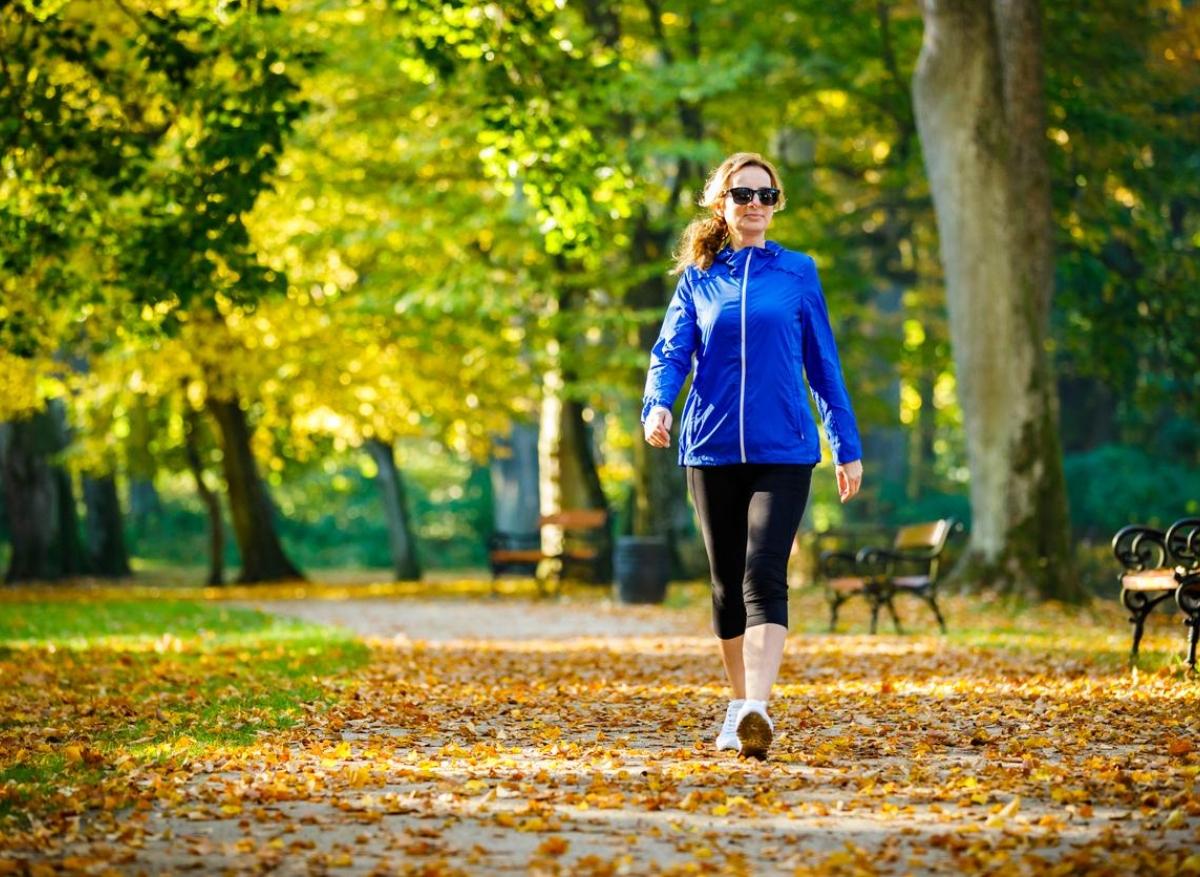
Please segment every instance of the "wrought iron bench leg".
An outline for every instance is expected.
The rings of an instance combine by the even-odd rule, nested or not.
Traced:
[[[889,593],[886,597],[884,602],[892,618],[896,634],[903,634],[902,626],[893,602],[893,594]]]
[[[930,607],[938,623],[940,630],[943,635],[947,634],[947,627],[941,612],[936,602],[936,598],[932,591],[922,595]]]
[[[1145,609],[1138,610],[1134,609],[1130,619],[1134,626],[1130,656],[1130,664],[1134,663],[1138,655],[1140,643],[1143,636],[1144,628],[1144,622],[1149,610]]]
[[[840,606],[843,601],[839,596],[835,596],[830,601],[831,615],[830,613],[829,632],[831,633],[836,632],[836,627],[838,618],[838,614]]]
[[[1151,610],[1158,604],[1172,595],[1171,591],[1160,593],[1150,596],[1147,592],[1123,590],[1121,596],[1121,602],[1131,613],[1129,620],[1134,626],[1132,643],[1130,655],[1130,664],[1133,665],[1136,661],[1144,631],[1144,623]]]
[[[1189,669],[1195,671],[1197,644],[1200,639],[1200,578],[1186,579],[1175,592],[1175,598],[1178,606],[1186,615],[1185,624],[1188,628],[1188,653],[1187,660]]]

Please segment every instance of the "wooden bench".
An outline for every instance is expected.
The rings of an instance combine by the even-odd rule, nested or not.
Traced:
[[[950,517],[936,521],[900,527],[890,548],[868,546],[855,553],[828,551],[821,554],[818,567],[831,606],[830,631],[836,630],[838,610],[845,601],[857,595],[867,598],[871,608],[870,633],[876,633],[879,609],[886,606],[898,634],[903,631],[892,600],[897,593],[908,593],[921,599],[930,607],[942,632],[946,632],[945,621],[935,599],[940,576],[942,556],[951,535],[963,531],[963,525]]]
[[[511,533],[495,531],[489,541],[489,561],[493,582],[504,572],[515,572],[534,576],[542,593],[546,593],[552,581],[574,580],[607,582],[610,576],[611,537],[608,531],[610,513],[605,509],[574,509],[541,516],[539,520],[539,533]],[[543,551],[541,529],[550,526],[562,529],[562,547],[559,553],[548,554]]]
[[[1116,533],[1112,541],[1113,553],[1124,569],[1119,576],[1122,605],[1130,611],[1130,622],[1134,625],[1130,662],[1136,661],[1146,618],[1155,606],[1171,598],[1185,615],[1184,623],[1188,628],[1187,662],[1190,669],[1195,669],[1197,642],[1200,637],[1200,518],[1185,518],[1175,522],[1166,532],[1142,525],[1127,526]]]

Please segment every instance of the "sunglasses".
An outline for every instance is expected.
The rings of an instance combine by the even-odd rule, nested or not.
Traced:
[[[778,201],[780,190],[776,188],[761,188],[755,189],[748,187],[734,187],[725,191],[737,205],[746,205],[752,202],[756,193],[762,206],[774,206]]]

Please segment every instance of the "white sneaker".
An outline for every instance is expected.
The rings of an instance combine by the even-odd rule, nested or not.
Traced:
[[[739,699],[730,701],[722,726],[716,741],[716,747],[717,751],[730,750],[738,750],[740,746],[737,734],[737,716],[745,701]]]
[[[773,723],[767,714],[765,701],[746,700],[738,712],[736,718],[736,735],[740,744],[740,753],[742,757],[752,757],[764,761],[773,738]]]

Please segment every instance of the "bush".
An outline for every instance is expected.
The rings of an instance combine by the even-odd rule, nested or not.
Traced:
[[[1076,536],[1094,542],[1106,542],[1121,527],[1133,523],[1165,527],[1182,516],[1200,514],[1200,469],[1183,466],[1170,457],[1156,456],[1136,447],[1110,444],[1065,457],[1065,467],[1071,516]]]

